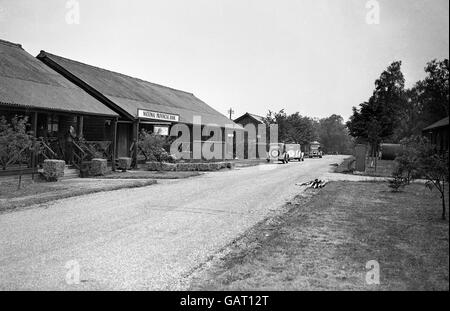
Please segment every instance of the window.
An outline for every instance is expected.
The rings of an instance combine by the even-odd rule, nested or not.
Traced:
[[[54,115],[48,115],[47,120],[47,128],[48,134],[53,134],[58,132],[59,128],[59,117]]]
[[[168,136],[169,134],[169,127],[167,126],[154,126],[154,134],[164,136]]]

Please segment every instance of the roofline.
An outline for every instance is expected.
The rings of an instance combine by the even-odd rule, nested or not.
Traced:
[[[251,114],[247,112],[245,114],[232,121],[236,123],[237,122],[243,118],[247,116],[251,118],[261,124],[265,124],[259,120],[258,120]]]
[[[445,117],[447,118],[444,118],[423,129],[422,131],[427,131],[435,129],[443,128],[449,126],[449,123],[440,125],[435,126],[437,125],[434,124],[437,124],[442,121],[446,119],[449,119],[449,117]]]
[[[43,52],[48,58],[48,56],[52,56],[63,59],[76,64],[80,64],[81,65],[90,67],[94,69],[105,71],[110,73],[137,80],[141,82],[152,84],[152,85],[183,93],[190,95],[195,96],[193,93],[174,88],[155,83],[144,80],[140,78],[134,77],[121,73],[110,70],[92,65],[84,63],[71,59],[67,58],[41,50],[41,52],[38,56],[42,54]]]
[[[42,50],[36,58],[41,61],[45,64],[82,89],[90,95],[118,114],[126,117],[131,120],[136,120],[137,116],[132,115],[98,91],[63,67],[49,57],[48,55],[53,55]]]
[[[427,131],[437,129],[444,128],[449,126],[449,124],[444,124],[446,125],[434,126],[430,126],[426,128],[425,128],[421,131]]]
[[[66,113],[74,114],[78,114],[88,116],[97,116],[110,117],[117,118],[121,116],[117,114],[109,114],[90,112],[86,112],[74,110],[69,110],[54,108],[42,107],[30,105],[7,102],[0,101],[0,108],[3,107],[9,108],[9,109],[13,108],[17,108],[27,110],[31,110],[29,109],[40,111],[52,111]]]
[[[15,43],[8,41],[0,39],[0,44],[1,44],[13,47],[19,48],[23,50],[23,48],[21,44]]]

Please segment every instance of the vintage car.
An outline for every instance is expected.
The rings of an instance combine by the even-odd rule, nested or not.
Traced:
[[[301,145],[299,144],[286,144],[286,150],[289,156],[290,161],[294,160],[298,160],[299,162],[304,161],[304,154],[301,150]]]
[[[321,145],[319,142],[315,141],[316,142],[312,142],[308,145],[307,146],[307,156],[310,158],[322,158],[323,156],[322,150],[321,149]]]
[[[269,149],[269,151],[267,155],[267,162],[274,161],[280,161],[284,164],[285,164],[289,163],[290,157],[289,159],[289,155],[286,151],[286,145],[282,143],[278,143],[276,144],[270,144]]]

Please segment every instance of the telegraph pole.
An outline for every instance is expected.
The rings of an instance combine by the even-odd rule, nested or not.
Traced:
[[[232,116],[235,112],[231,107],[228,111],[230,120],[232,120]]]

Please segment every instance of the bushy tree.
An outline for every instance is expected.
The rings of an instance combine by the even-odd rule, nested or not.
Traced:
[[[419,81],[410,89],[405,91],[406,102],[399,110],[399,118],[395,128],[391,141],[395,143],[399,142],[404,138],[413,135],[420,135],[422,131],[425,127],[446,117],[449,115],[449,67],[448,58],[441,61],[434,60],[428,63],[425,69],[427,75],[424,80]]]
[[[322,150],[327,153],[334,153],[347,154],[351,153],[352,141],[344,122],[343,118],[339,115],[332,114],[330,117],[319,120],[318,126],[319,140],[322,146]]]
[[[449,181],[449,155],[447,151],[445,154],[436,153],[435,148],[431,145],[429,145],[423,149],[419,156],[419,162],[421,173],[425,178],[427,180],[426,185],[430,190],[437,189],[441,195],[442,207],[442,219],[445,220],[446,218],[446,205],[445,201],[446,185]]]
[[[426,186],[431,190],[436,189],[441,193],[442,207],[442,219],[446,219],[445,187],[449,180],[449,156],[448,152],[444,153],[438,153],[435,145],[432,145],[427,138],[419,136],[412,136],[412,137],[402,140],[404,147],[403,153],[395,159],[398,165],[396,170],[393,175],[393,179],[390,184],[394,184],[403,178],[407,185],[413,179],[418,178],[422,178],[426,179]]]
[[[278,139],[280,142],[301,144],[307,144],[314,140],[317,140],[318,138],[316,127],[316,121],[313,119],[308,117],[302,116],[297,112],[288,116],[283,109],[278,112],[269,111],[265,119],[265,123],[268,125],[273,124],[278,124]]]
[[[176,159],[172,156],[166,151],[170,148],[170,139],[163,136],[157,135],[148,132],[143,129],[139,135],[138,145],[139,149],[143,154],[147,161],[170,162],[172,162]]]
[[[421,107],[421,112],[423,120],[429,125],[444,118],[449,116],[449,59],[445,59],[441,61],[434,60],[428,63],[425,69],[427,75],[424,80],[418,82],[415,87]]]
[[[400,116],[399,112],[401,111],[405,104],[405,96],[404,85],[405,81],[401,69],[401,62],[394,62],[382,73],[375,83],[375,89],[368,102],[361,103],[359,108],[353,107],[353,114],[347,124],[351,136],[361,141],[365,141],[370,143],[374,151],[377,151],[379,143],[393,135],[395,127]]]
[[[0,116],[0,164],[5,171],[8,166],[15,164],[19,164],[19,167],[22,168],[22,163],[30,159],[30,155],[35,145],[35,140],[33,135],[27,129],[28,118],[15,116],[14,116],[9,123],[4,116]],[[22,172],[20,169],[18,189],[21,187]]]
[[[421,172],[420,163],[420,156],[426,149],[429,144],[428,139],[422,136],[418,135],[414,135],[409,137],[402,140],[401,143],[403,147],[402,153],[396,157],[397,168],[399,173],[403,176],[408,184],[413,180],[420,177]]]

